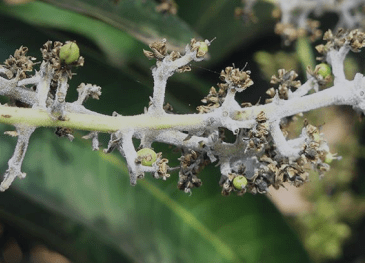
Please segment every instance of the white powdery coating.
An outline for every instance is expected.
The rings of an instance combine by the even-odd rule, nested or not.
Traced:
[[[280,8],[282,13],[281,23],[286,24],[292,24],[300,28],[306,28],[307,26],[306,22],[309,16],[313,15],[317,17],[322,16],[325,12],[336,13],[339,18],[335,31],[339,28],[353,29],[357,27],[361,26],[361,23],[365,17],[356,9],[361,7],[365,2],[364,0],[345,0],[341,1],[331,0],[293,0],[289,1],[285,0],[276,0],[277,4]]]
[[[27,148],[29,144],[29,140],[31,135],[34,131],[36,127],[32,127],[21,125],[16,126],[18,138],[14,153],[10,159],[8,163],[9,167],[5,173],[4,178],[0,186],[0,191],[4,191],[9,188],[12,183],[16,177],[25,178],[26,174],[21,172],[21,167]]]

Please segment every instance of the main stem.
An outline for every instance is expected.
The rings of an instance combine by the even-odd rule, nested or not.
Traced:
[[[132,128],[163,129],[173,128],[178,129],[190,128],[193,126],[201,125],[206,116],[197,114],[179,115],[180,116],[165,114],[161,116],[155,117],[148,115],[122,116],[114,117],[100,114],[96,115],[77,113],[67,113],[65,117],[66,120],[54,120],[46,110],[36,109],[14,107],[0,106],[0,123],[15,125],[16,124],[26,124],[30,126],[42,127],[66,127],[81,130],[105,132],[115,132],[119,130],[124,130]]]
[[[144,114],[132,116],[110,116],[96,113],[88,110],[82,106],[78,105],[78,112],[84,113],[77,113],[67,112],[65,116],[65,120],[55,120],[47,111],[40,109],[36,109],[0,106],[0,123],[15,125],[16,124],[26,124],[30,126],[41,127],[64,127],[90,131],[109,132],[123,131],[129,129],[145,129],[154,130],[171,129],[183,131],[201,129],[207,125],[211,125],[219,127],[225,127],[224,123],[220,121],[221,114],[220,109],[206,114],[188,114],[178,115],[162,113],[156,116],[149,114]],[[236,121],[235,125],[239,128],[247,128],[253,124],[247,124],[247,120],[254,120],[261,111],[265,112],[270,122],[276,121],[282,118],[302,112],[310,111],[315,109],[332,105],[356,105],[355,81],[358,82],[364,77],[360,74],[352,81],[345,81],[330,88],[317,93],[280,102],[279,104],[273,103],[247,108],[244,110],[246,114],[245,119],[241,121]],[[214,120],[213,124],[208,124],[210,119]]]

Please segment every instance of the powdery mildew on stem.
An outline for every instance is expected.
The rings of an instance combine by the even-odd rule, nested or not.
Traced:
[[[271,88],[266,93],[271,97],[261,105],[252,105],[248,103],[238,103],[235,98],[236,92],[242,92],[254,84],[250,77],[250,71],[233,67],[227,67],[221,72],[218,90],[212,86],[209,93],[202,101],[204,105],[198,106],[198,114],[173,114],[171,106],[165,104],[165,93],[169,77],[174,74],[190,71],[189,63],[203,60],[211,41],[198,42],[194,39],[185,47],[185,55],[175,51],[169,53],[166,48],[166,40],[150,44],[151,51],[143,51],[148,58],[156,60],[156,65],[152,70],[154,88],[148,109],[142,114],[134,116],[122,116],[116,113],[111,116],[104,115],[87,109],[82,105],[89,96],[98,99],[101,94],[101,88],[95,85],[81,83],[78,88],[79,98],[74,102],[65,102],[72,67],[83,65],[84,61],[82,57],[67,65],[58,55],[63,44],[59,42],[47,42],[42,49],[43,60],[38,71],[33,74],[33,58],[26,55],[27,49],[23,46],[12,55],[0,69],[0,95],[11,98],[18,103],[7,105],[0,105],[0,122],[15,125],[18,139],[14,154],[9,161],[9,167],[0,186],[1,191],[5,191],[16,177],[24,178],[25,174],[20,169],[32,132],[39,126],[57,127],[56,135],[73,140],[72,129],[78,129],[91,131],[83,138],[91,139],[93,151],[99,149],[98,132],[107,132],[111,135],[105,154],[117,149],[126,160],[132,186],[148,172],[155,178],[166,180],[174,170],[178,170],[178,188],[188,193],[195,187],[200,187],[202,183],[198,176],[200,171],[211,162],[220,165],[222,194],[267,193],[270,186],[276,189],[283,187],[286,181],[298,187],[308,180],[308,171],[314,168],[321,176],[330,169],[329,163],[336,158],[330,151],[323,135],[318,128],[304,121],[302,132],[297,139],[287,140],[285,128],[294,115],[330,105],[350,105],[362,115],[365,109],[365,80],[363,75],[358,73],[353,80],[346,80],[343,70],[344,59],[350,50],[357,52],[365,45],[365,35],[356,29],[352,31],[340,31],[334,35],[330,30],[325,35],[326,44],[316,47],[322,55],[322,63],[313,70],[308,69],[307,80],[303,85],[297,79],[297,74],[293,71],[279,70],[278,75],[272,77],[271,83],[277,85],[277,89]],[[154,156],[154,162],[144,162],[138,154],[138,150],[145,148],[152,148],[154,142],[161,142],[178,147],[181,152],[179,167],[169,167],[167,159],[160,153]],[[330,79],[329,75],[323,73],[328,65],[332,66],[334,83],[332,87],[321,90]],[[231,143],[225,141],[223,129],[230,130],[235,136],[235,141]],[[132,141],[133,137],[140,139],[140,145],[136,150]],[[144,158],[153,158],[147,154]]]

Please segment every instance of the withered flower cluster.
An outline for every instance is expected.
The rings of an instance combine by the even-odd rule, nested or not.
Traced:
[[[322,32],[319,28],[320,24],[319,21],[308,19],[307,19],[305,27],[298,27],[291,23],[277,23],[275,26],[274,32],[277,34],[282,36],[284,40],[284,44],[287,45],[301,37],[305,36],[309,36],[310,40],[313,42],[318,39],[322,36]]]
[[[156,163],[158,168],[155,174],[155,178],[160,179],[158,178],[163,178],[161,179],[165,180],[170,177],[170,174],[168,173],[169,169],[169,166],[167,165],[168,161],[168,159],[159,157]]]
[[[226,67],[224,71],[222,70],[221,74],[220,75],[220,79],[225,82],[227,87],[229,86],[233,86],[237,92],[240,92],[246,89],[250,86],[253,85],[253,81],[250,78],[250,76],[251,72],[249,71],[240,70],[240,69],[232,67]]]
[[[365,34],[357,29],[349,31],[343,29],[339,29],[337,33],[333,34],[331,30],[329,30],[324,34],[323,39],[328,42],[326,44],[316,45],[316,51],[325,56],[317,58],[319,60],[325,60],[327,55],[328,51],[333,50],[338,50],[346,45],[351,51],[356,52],[360,52],[360,49],[365,46]]]
[[[173,15],[176,15],[177,13],[177,5],[174,0],[160,0],[161,3],[155,7],[157,12],[166,13]]]
[[[151,51],[143,50],[145,56],[149,59],[155,59],[159,61],[161,61],[165,58],[167,54],[166,39],[161,40],[163,41],[154,42],[149,45]],[[174,58],[181,56],[179,55],[175,55]]]
[[[254,13],[253,11],[253,7],[255,4],[257,0],[244,0],[241,2],[245,5],[242,7],[236,7],[234,11],[234,14],[236,18],[244,19],[242,20],[246,23],[253,22],[253,23],[257,22],[257,18]]]
[[[196,187],[200,187],[202,184],[201,180],[197,176],[200,171],[208,164],[210,163],[209,158],[202,153],[198,153],[191,149],[190,153],[185,153],[179,158],[180,162],[180,166],[178,186],[179,189],[190,193],[192,188]]]
[[[26,55],[28,51],[28,48],[22,46],[14,52],[14,56],[10,56],[9,58],[5,60],[4,65],[0,67],[1,68],[5,69],[5,73],[8,79],[12,78],[18,74],[18,79],[23,79],[27,78],[27,72],[31,72],[33,69],[34,62],[36,58],[29,56]]]
[[[277,89],[280,100],[281,99],[287,100],[289,97],[289,92],[291,92],[291,88],[295,89],[300,87],[302,83],[298,80],[294,80],[298,77],[298,75],[294,70],[288,71],[284,69],[279,69],[278,72],[278,76],[273,75],[270,82],[272,84],[278,84],[278,88]],[[276,94],[276,89],[272,88],[268,89],[270,90],[267,90],[266,94],[270,96],[271,98],[266,100],[266,103],[269,103],[273,101],[273,98]]]
[[[200,113],[205,113],[213,111],[215,109],[220,107],[223,103],[228,91],[230,86],[234,86],[234,91],[231,90],[231,92],[241,92],[246,89],[253,84],[253,82],[250,77],[251,72],[247,70],[248,71],[241,70],[237,68],[231,67],[226,67],[224,71],[223,69],[220,74],[220,79],[225,83],[218,83],[219,90],[217,91],[215,87],[211,87],[209,94],[205,98],[201,100],[205,105],[198,106],[197,109]]]

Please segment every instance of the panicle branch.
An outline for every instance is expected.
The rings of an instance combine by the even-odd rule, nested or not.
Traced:
[[[101,94],[101,87],[94,85],[81,83],[77,89],[79,96],[75,102],[65,102],[73,67],[84,65],[84,59],[79,56],[79,50],[75,42],[60,43],[48,41],[41,50],[43,58],[38,71],[33,72],[34,58],[26,56],[27,48],[22,47],[0,67],[0,94],[11,99],[8,105],[0,105],[0,122],[15,125],[18,141],[13,155],[8,162],[9,166],[0,187],[1,191],[5,191],[16,177],[24,178],[26,174],[21,172],[21,166],[31,135],[36,128],[44,126],[55,127],[57,136],[73,139],[72,129],[87,130],[91,132],[82,138],[92,140],[92,150],[99,150],[98,132],[110,132],[110,140],[104,152],[109,153],[117,149],[127,162],[131,185],[135,185],[147,173],[151,173],[154,178],[166,180],[174,170],[178,170],[178,188],[190,194],[192,189],[203,185],[198,173],[207,165],[215,162],[220,166],[222,194],[267,193],[271,186],[277,190],[287,182],[298,187],[308,181],[308,171],[314,168],[321,176],[330,169],[329,163],[337,158],[330,150],[324,137],[319,128],[304,121],[302,131],[298,138],[288,140],[286,128],[296,114],[332,105],[350,105],[362,115],[365,111],[365,78],[359,72],[352,81],[346,79],[343,70],[343,62],[349,51],[358,52],[365,44],[365,35],[358,30],[348,31],[343,30],[334,34],[329,30],[324,37],[327,43],[318,47],[321,63],[313,69],[308,68],[307,81],[303,84],[297,80],[298,75],[293,71],[279,70],[277,76],[273,76],[271,80],[272,87],[267,90],[268,99],[262,104],[252,105],[247,102],[240,103],[235,99],[236,92],[241,92],[254,85],[250,71],[230,66],[221,71],[218,89],[211,87],[209,93],[202,101],[203,105],[197,107],[198,114],[173,114],[171,104],[164,105],[165,94],[168,80],[173,74],[190,71],[190,63],[203,60],[212,41],[198,41],[194,39],[185,47],[185,55],[175,51],[167,52],[166,39],[150,44],[150,51],[143,50],[148,59],[156,59],[156,65],[152,70],[154,85],[150,105],[143,114],[132,116],[123,116],[115,113],[111,116],[103,115],[85,108],[82,104],[90,97],[98,99]],[[181,151],[180,166],[170,168],[169,161],[160,153],[156,154],[152,148],[154,141],[176,146]],[[234,143],[225,141],[224,130],[231,130],[235,136]],[[139,147],[134,147],[133,138],[141,139]],[[332,87],[324,88],[332,78],[335,82]],[[333,77],[329,68],[332,67]]]
[[[336,31],[341,28],[345,28],[350,30],[363,27],[365,23],[364,0],[294,0],[290,1],[284,0],[261,0],[261,2],[268,2],[274,5],[274,9],[272,12],[272,16],[278,20],[277,24],[275,26],[275,33],[281,35],[283,38],[285,46],[299,38],[305,36],[309,36],[312,41],[319,39],[322,35],[322,31],[320,29],[320,21],[312,19],[313,17],[317,19],[327,13],[337,14],[338,21],[334,29]],[[253,8],[259,0],[242,0],[242,7],[237,7],[235,10],[235,16],[243,19],[244,22],[256,22],[257,20],[254,13]]]

